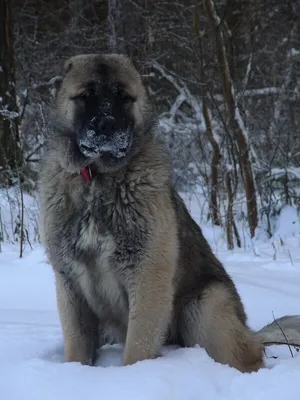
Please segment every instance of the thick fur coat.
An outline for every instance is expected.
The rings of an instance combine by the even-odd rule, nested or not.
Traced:
[[[125,344],[124,365],[159,356],[161,345],[170,343],[185,346],[201,345],[216,361],[228,364],[244,372],[251,372],[263,367],[264,341],[285,341],[278,325],[274,323],[258,333],[248,329],[243,305],[233,282],[210,248],[199,227],[191,217],[172,184],[172,172],[170,159],[155,136],[155,125],[146,94],[139,75],[128,59],[120,55],[86,55],[71,58],[66,64],[63,80],[57,95],[53,121],[53,133],[49,143],[49,149],[42,163],[40,176],[41,236],[56,278],[57,300],[64,337],[65,361],[78,361],[84,364],[93,365],[97,347],[106,342],[116,341]],[[300,345],[299,317],[287,317],[281,320],[289,340]],[[82,171],[88,172],[90,180],[83,177]]]

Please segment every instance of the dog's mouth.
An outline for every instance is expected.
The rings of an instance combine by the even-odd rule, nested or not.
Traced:
[[[77,143],[79,149],[83,155],[89,158],[94,157],[109,158],[122,159],[126,156],[130,149],[132,144],[132,136],[129,131],[116,131],[113,135],[109,136],[101,134],[96,134],[94,131],[88,130],[84,136],[79,137]]]

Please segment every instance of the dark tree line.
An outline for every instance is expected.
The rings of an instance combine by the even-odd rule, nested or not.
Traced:
[[[200,187],[209,204],[207,216],[214,224],[225,227],[229,248],[240,243],[238,224],[245,213],[250,237],[254,236],[258,224],[266,223],[268,232],[272,235],[272,218],[284,204],[298,206],[300,198],[298,192],[299,183],[300,143],[299,137],[300,121],[299,93],[300,89],[300,3],[295,0],[263,0],[259,2],[244,0],[163,0],[92,0],[88,2],[80,0],[53,1],[39,0],[0,0],[0,67],[0,94],[1,98],[0,131],[1,146],[0,157],[0,184],[12,184],[22,161],[26,171],[37,172],[39,159],[43,151],[44,140],[47,135],[47,116],[54,88],[50,80],[58,74],[65,59],[74,54],[111,51],[129,54],[139,69],[148,88],[150,98],[154,100],[159,121],[159,132],[173,155],[176,184],[181,191],[190,191]]]
[[[0,0],[0,13],[2,20],[0,24],[0,35],[1,39],[0,54],[0,184],[12,184],[16,175],[17,170],[21,167],[22,159],[22,155],[21,146],[19,138],[19,119],[18,108],[16,102],[15,58],[14,53],[13,23],[12,20],[12,6],[10,0]]]

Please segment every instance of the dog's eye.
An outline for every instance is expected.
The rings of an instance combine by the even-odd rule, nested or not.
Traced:
[[[92,96],[93,98],[94,92],[90,90],[88,91],[86,91],[80,94],[79,98],[83,100],[87,100],[91,98]]]
[[[94,93],[92,90],[87,90],[72,97],[71,99],[74,100],[86,101],[93,97]]]
[[[121,98],[123,102],[135,102],[136,100],[136,98],[135,98],[131,95],[126,92],[127,91],[121,90],[120,93],[120,98]]]

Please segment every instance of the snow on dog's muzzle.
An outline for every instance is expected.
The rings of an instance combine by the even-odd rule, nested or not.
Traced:
[[[119,129],[110,135],[99,133],[95,130],[89,128],[78,140],[78,146],[81,152],[87,157],[93,157],[106,155],[110,155],[117,158],[121,158],[125,156],[131,145],[131,133],[127,130],[123,131]]]

